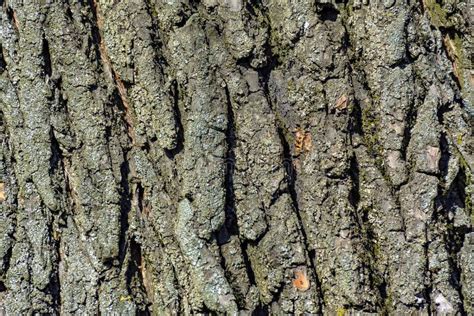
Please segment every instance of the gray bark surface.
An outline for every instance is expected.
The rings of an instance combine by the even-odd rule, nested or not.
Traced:
[[[472,52],[474,8],[464,0],[379,1],[239,0],[134,0],[0,1],[0,315],[44,314],[69,315],[285,314],[369,315],[373,314],[474,315],[474,177],[474,125]]]

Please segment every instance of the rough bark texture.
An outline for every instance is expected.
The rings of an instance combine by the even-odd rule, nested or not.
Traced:
[[[69,1],[0,0],[0,314],[100,314],[104,315],[217,313],[270,314],[401,314],[411,312],[426,314],[474,314],[474,223],[473,76],[471,69],[473,10],[468,1],[449,0],[316,2],[307,0],[168,0],[95,0]]]

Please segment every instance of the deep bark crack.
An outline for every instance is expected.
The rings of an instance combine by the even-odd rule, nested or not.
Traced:
[[[239,233],[239,229],[237,219],[235,212],[235,202],[234,183],[233,179],[236,162],[235,150],[237,138],[235,132],[235,122],[231,96],[226,83],[225,89],[227,112],[227,121],[226,138],[227,150],[225,160],[225,187],[226,191],[225,198],[225,228],[228,234],[238,236],[240,242],[239,242],[247,275],[250,285],[256,285],[255,276],[248,256],[247,247],[248,245],[246,241],[240,240]]]
[[[104,19],[100,11],[99,5],[96,0],[89,0],[95,22],[93,26],[93,33],[98,49],[99,56],[102,61],[104,66],[110,70],[112,77],[117,89],[121,106],[124,112],[124,120],[126,124],[128,133],[133,145],[137,145],[136,138],[134,129],[132,109],[129,102],[127,94],[127,89],[124,82],[121,79],[119,74],[114,69],[111,61],[108,55],[106,46],[101,33],[103,29]]]

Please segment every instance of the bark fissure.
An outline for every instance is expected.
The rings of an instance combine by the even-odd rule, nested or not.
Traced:
[[[403,132],[403,136],[401,148],[400,153],[401,151],[401,156],[403,160],[407,161],[407,151],[411,138],[411,132],[417,119],[417,115],[418,111],[417,110],[416,101],[414,101],[409,104],[408,110],[406,114],[406,124]],[[404,185],[402,184],[398,186]]]
[[[130,169],[127,158],[127,153],[124,152],[123,156],[124,160],[120,167],[121,177],[120,182],[122,193],[121,191],[120,206],[121,211],[120,218],[120,223],[121,229],[119,243],[119,259],[122,265],[126,255],[127,249],[127,244],[129,241],[129,221],[128,223],[129,213],[132,208],[131,202],[133,198],[133,195],[130,199],[131,191],[129,186],[130,176]]]
[[[50,52],[48,41],[44,38],[43,37],[42,49],[43,47],[43,52],[42,52],[44,63],[44,69],[45,73],[44,75],[48,78],[50,78],[52,75],[52,66]]]
[[[227,235],[235,235],[240,242],[239,245],[241,252],[246,274],[249,282],[251,286],[256,286],[255,275],[250,262],[247,249],[248,245],[246,241],[241,241],[237,217],[235,211],[236,207],[235,203],[234,180],[234,174],[237,163],[236,159],[235,150],[237,143],[236,128],[233,105],[232,99],[226,82],[225,90],[227,115],[226,140],[227,149],[225,159],[225,187],[226,191],[225,200],[225,223],[224,228],[226,231],[224,235],[225,239],[220,242],[227,242],[230,236]],[[225,261],[222,266],[225,270]],[[226,259],[221,255],[222,259]]]
[[[235,214],[235,197],[233,180],[234,170],[236,164],[235,151],[236,141],[234,116],[231,99],[228,89],[225,88],[227,112],[227,118],[226,141],[227,149],[225,159],[225,186],[226,192],[224,205],[226,217],[225,225],[231,234],[238,234],[237,220]]]
[[[59,207],[59,212],[52,214],[54,218],[50,228],[53,245],[58,261],[56,265],[55,273],[53,281],[51,284],[51,291],[53,295],[54,303],[53,303],[56,309],[60,310],[61,306],[61,285],[59,273],[59,267],[61,263],[61,224],[65,212],[61,208],[66,207],[66,203],[61,203]],[[63,160],[64,158],[58,142],[52,129],[50,133],[51,141],[51,151],[52,153],[50,162],[51,172],[53,174],[57,172],[64,178],[64,169]],[[58,186],[55,191],[59,195],[63,193],[62,187]]]
[[[472,228],[465,225],[459,226],[455,226],[456,224],[454,218],[451,214],[461,209],[465,209],[466,205],[464,203],[466,195],[465,189],[466,187],[464,171],[460,170],[450,186],[444,190],[440,187],[439,199],[436,206],[438,211],[435,214],[446,222],[446,232],[443,236],[443,241],[448,255],[448,259],[451,275],[449,282],[456,290],[460,298],[460,302],[458,307],[461,315],[467,315],[464,305],[465,300],[463,292],[463,285],[461,281],[462,268],[461,268],[458,256],[463,247],[466,235],[473,232]],[[439,212],[441,210],[448,210],[448,212]]]
[[[422,293],[424,301],[420,304],[423,308],[425,304],[427,307],[427,312],[429,316],[433,315],[432,314],[432,304],[431,300],[433,288],[432,284],[433,284],[432,274],[430,270],[430,264],[429,247],[430,241],[428,233],[428,225],[425,225],[424,236],[425,241],[423,245],[424,255],[425,260],[424,267],[424,272],[425,282],[423,293]]]
[[[184,129],[182,121],[180,105],[180,88],[177,81],[173,80],[171,87],[171,92],[173,99],[173,111],[175,123],[175,127],[177,132],[176,141],[174,148],[170,149],[165,149],[165,152],[169,159],[174,159],[180,153],[184,150],[184,141],[185,143],[184,134]]]
[[[132,141],[132,145],[137,145],[134,127],[132,109],[127,94],[127,89],[125,84],[120,77],[120,76],[114,69],[107,51],[106,45],[101,34],[103,29],[104,19],[100,11],[100,7],[96,0],[89,0],[92,11],[95,24],[93,28],[93,32],[96,42],[100,59],[105,69],[108,69],[111,73],[112,79],[117,89],[120,101],[119,104],[124,113],[124,120],[127,126],[128,135]]]

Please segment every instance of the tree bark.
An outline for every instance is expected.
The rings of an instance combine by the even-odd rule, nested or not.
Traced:
[[[473,141],[472,9],[468,1],[446,0],[325,1],[293,0],[181,0],[97,0],[69,1],[10,0],[0,2],[0,315],[41,314],[163,315],[168,314],[365,314],[474,314]]]

